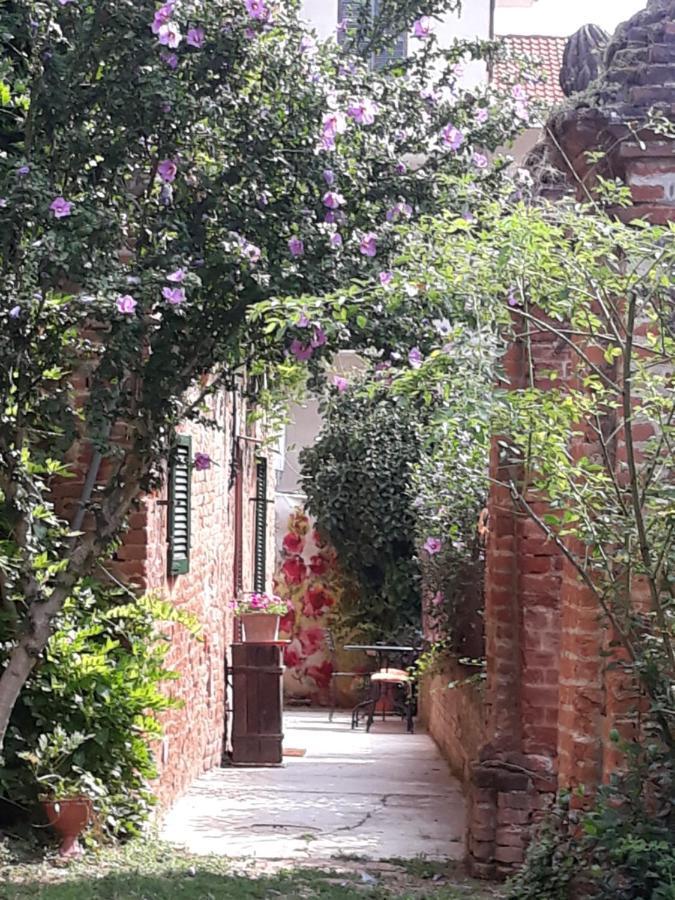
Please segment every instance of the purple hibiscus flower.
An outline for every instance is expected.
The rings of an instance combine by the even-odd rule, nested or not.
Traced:
[[[243,252],[252,263],[257,263],[261,257],[261,249],[256,245],[246,240],[242,240],[241,247]]]
[[[489,117],[489,113],[487,109],[483,107],[481,107],[476,110],[475,116],[475,120],[477,124],[481,125],[487,122]]]
[[[387,222],[396,222],[403,218],[408,219],[412,216],[413,211],[412,206],[404,202],[399,202],[387,212],[386,216]]]
[[[335,249],[341,247],[343,243],[343,239],[340,233],[336,232],[336,233],[332,234],[330,238],[330,246]]]
[[[421,351],[416,346],[409,351],[408,356],[408,361],[412,369],[418,369],[422,366],[423,358]]]
[[[376,256],[377,252],[377,237],[375,233],[371,232],[365,234],[360,243],[360,247],[359,248],[362,255],[370,257]]]
[[[414,37],[423,40],[429,37],[431,33],[431,28],[432,22],[430,16],[423,16],[413,24],[413,33]]]
[[[462,132],[451,123],[450,123],[442,130],[442,137],[444,144],[454,151],[458,150],[464,141],[464,136]]]
[[[383,271],[379,273],[379,278],[380,284],[384,287],[388,286],[392,282],[393,278],[393,273],[389,271]]]
[[[170,53],[164,52],[160,55],[162,59],[170,68],[175,70],[179,66],[179,61],[178,56],[174,53]]]
[[[314,350],[311,344],[303,344],[299,339],[294,339],[290,346],[290,351],[297,361],[303,362],[309,360],[313,354]]]
[[[357,123],[363,125],[369,125],[374,123],[378,108],[375,102],[368,98],[361,98],[350,105],[347,110],[347,114]]]
[[[311,35],[305,34],[302,38],[300,42],[300,48],[301,52],[311,55],[315,53],[317,49],[317,44],[315,39]]]
[[[290,252],[293,257],[302,257],[304,254],[304,241],[300,238],[294,235],[288,242],[288,247]]]
[[[348,389],[349,383],[344,377],[338,376],[334,376],[333,380],[333,384],[341,394]]]
[[[182,283],[186,277],[186,273],[183,268],[179,268],[166,276],[167,281],[174,283]]]
[[[153,20],[150,26],[153,33],[157,35],[163,26],[169,23],[174,12],[174,2],[168,2],[155,12]]]
[[[186,298],[185,290],[182,288],[178,288],[164,287],[162,290],[162,295],[169,304],[177,306],[185,302]]]
[[[17,170],[17,174],[21,176],[24,176],[30,173],[30,166],[28,165],[21,165]]]
[[[345,132],[347,124],[344,114],[338,111],[334,111],[325,114],[322,121],[322,130],[321,145],[323,149],[330,150],[334,149],[337,136]]]
[[[404,175],[407,171],[407,167],[405,163],[400,161],[395,165],[395,170],[396,174],[400,175]]]
[[[170,183],[175,180],[177,173],[177,165],[172,159],[165,159],[159,163],[157,171],[160,176],[165,183]]]
[[[250,17],[259,21],[266,21],[269,17],[270,13],[269,9],[266,5],[265,0],[244,0],[244,5]]]
[[[178,47],[182,39],[182,35],[178,26],[175,22],[170,21],[162,25],[161,25],[157,34],[158,40],[161,45],[174,49]]]
[[[475,167],[481,169],[485,169],[488,167],[489,163],[487,156],[478,152],[474,152],[472,156],[472,162]]]
[[[334,210],[345,204],[345,198],[337,192],[333,191],[327,191],[322,198],[323,205],[332,210]]]
[[[130,315],[134,314],[138,302],[130,295],[128,293],[127,295],[123,295],[117,298],[116,303],[117,309],[121,314]]]
[[[57,196],[52,202],[49,207],[55,218],[62,218],[70,216],[72,211],[72,203],[66,200],[61,196]]]
[[[313,336],[311,342],[311,346],[314,350],[326,344],[327,341],[327,337],[321,326],[315,326]]]
[[[434,555],[438,553],[442,548],[442,542],[439,538],[433,537],[428,537],[425,542],[423,546],[424,550],[430,555]]]
[[[323,177],[325,182],[329,187],[333,185],[335,181],[335,175],[334,171],[330,169],[326,169],[323,173]]]
[[[525,87],[521,84],[515,84],[512,89],[512,95],[515,100],[524,102],[527,101],[528,97]]]
[[[20,306],[16,305],[10,309],[9,312],[9,316],[14,319],[18,318],[21,312],[21,310]]]
[[[201,49],[204,45],[205,41],[205,31],[201,26],[190,27],[187,33],[186,40],[188,45],[197,49]]]
[[[212,464],[211,458],[208,453],[199,452],[195,453],[193,464],[196,471],[204,471],[210,469]]]

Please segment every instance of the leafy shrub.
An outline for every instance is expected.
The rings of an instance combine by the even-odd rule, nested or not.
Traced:
[[[161,629],[161,623],[177,619],[197,633],[193,622],[181,615],[169,604],[148,596],[130,601],[128,593],[90,581],[83,584],[65,606],[42,662],[36,667],[12,715],[5,747],[5,766],[0,771],[0,795],[31,810],[44,790],[25,754],[37,754],[42,746],[56,743],[60,736],[83,736],[66,760],[69,770],[82,771],[102,783],[106,790],[102,816],[106,830],[115,836],[128,836],[140,832],[154,801],[148,782],[157,774],[152,745],[161,735],[160,713],[176,704],[161,690],[164,683],[178,676],[164,666],[169,644]],[[0,651],[0,663],[4,662],[5,644]]]
[[[591,809],[585,813],[576,813],[570,809],[569,797],[563,797],[532,843],[524,869],[512,882],[508,900],[571,900],[581,896],[594,900],[675,900],[675,821],[672,756],[652,746],[645,751],[637,747],[627,748],[632,760],[627,772],[613,776],[609,784],[602,786]]]
[[[420,457],[422,436],[420,416],[401,404],[383,387],[376,387],[371,395],[353,388],[343,393],[335,393],[323,406],[323,426],[315,443],[301,452],[302,482],[307,498],[307,508],[315,518],[318,530],[327,536],[337,552],[341,567],[359,586],[352,603],[342,602],[337,625],[346,633],[357,633],[367,639],[401,639],[419,629],[421,616],[420,573],[415,544],[415,518],[408,491],[413,469]]]

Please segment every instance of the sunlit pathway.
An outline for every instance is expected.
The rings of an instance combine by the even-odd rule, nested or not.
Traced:
[[[201,777],[166,817],[163,838],[198,854],[297,860],[325,860],[339,854],[363,856],[372,859],[425,857],[459,859],[463,856],[464,801],[459,782],[451,776],[431,739],[425,733],[408,735],[399,721],[376,722],[371,733],[350,730],[348,715],[341,713],[329,724],[326,711],[286,712],[284,747],[307,750],[303,758],[287,758],[282,768],[222,768]]]

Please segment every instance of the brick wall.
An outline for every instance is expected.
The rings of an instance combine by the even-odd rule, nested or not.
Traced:
[[[483,687],[482,683],[467,682],[476,673],[474,668],[462,665],[454,659],[447,659],[440,670],[422,680],[419,697],[419,718],[422,725],[426,727],[453,771],[465,784],[469,781],[472,764],[477,757],[487,738],[485,725]],[[453,682],[464,682],[456,686],[448,687]]]
[[[181,624],[169,624],[165,629],[172,642],[166,665],[180,676],[166,686],[168,693],[182,704],[164,715],[165,736],[157,750],[160,774],[156,788],[161,805],[167,806],[200,774],[221,763],[226,745],[228,699],[224,674],[236,628],[230,604],[235,596],[235,521],[237,512],[234,458],[235,427],[240,461],[242,533],[241,566],[244,592],[253,590],[254,528],[257,454],[261,448],[259,427],[246,426],[246,410],[240,397],[235,400],[231,392],[221,391],[209,400],[209,418],[214,426],[188,424],[179,430],[192,436],[192,451],[207,453],[213,462],[209,470],[192,472],[191,530],[190,568],[187,574],[171,575],[168,571],[168,519],[167,488],[140,501],[137,510],[131,514],[127,534],[113,561],[116,574],[127,582],[165,598],[196,619],[202,628],[202,640],[195,639]],[[270,576],[274,557],[274,529],[273,504],[268,505],[267,557]],[[273,498],[274,467],[268,464],[268,497]]]
[[[591,790],[623,763],[610,734],[615,729],[628,738],[638,733],[644,700],[632,675],[611,665],[620,653],[609,630],[601,623],[597,603],[559,551],[547,541],[535,523],[515,509],[507,489],[494,484],[489,499],[490,526],[486,562],[486,632],[488,675],[485,696],[485,739],[469,768],[468,856],[474,873],[488,877],[507,873],[522,862],[532,828],[552,802],[558,789],[583,784]],[[635,206],[615,211],[624,221],[639,217],[656,224],[675,220],[675,142],[644,130],[639,137],[616,125],[617,115],[603,117],[597,110],[579,110],[557,121],[557,139],[575,169],[574,184],[590,187],[593,174],[586,152],[598,146],[610,146],[605,175],[622,178],[631,190]],[[558,384],[569,382],[569,352],[544,333],[532,335],[535,384],[545,389],[545,370],[558,368]],[[511,385],[521,386],[529,365],[517,341],[505,359]],[[671,21],[664,33],[669,43],[648,48],[646,54],[667,52],[675,65],[675,25]],[[598,451],[591,434],[580,434],[569,450],[591,457]],[[491,463],[492,474],[502,481],[520,475],[506,467],[495,446]],[[459,721],[445,720],[460,733],[466,717],[471,724],[476,710],[460,708]],[[652,432],[649,423],[636,421],[636,435],[645,441]],[[537,514],[547,508],[532,494],[527,500]],[[617,459],[620,467],[625,453],[619,433]],[[632,587],[632,601],[640,603],[640,585]],[[456,755],[454,739],[444,744]],[[670,87],[671,113],[675,88]]]

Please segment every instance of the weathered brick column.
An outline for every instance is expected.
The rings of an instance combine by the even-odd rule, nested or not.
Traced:
[[[487,741],[472,769],[469,797],[468,846],[470,866],[476,874],[488,877],[506,873],[520,863],[533,825],[561,787],[596,786],[622,763],[609,734],[615,729],[628,738],[638,730],[642,699],[632,675],[610,668],[605,654],[613,637],[600,620],[597,603],[572,567],[544,537],[537,525],[516,509],[506,487],[494,485],[489,498],[490,528],[486,559]],[[567,108],[549,121],[549,157],[564,174],[580,200],[591,198],[599,176],[623,180],[630,189],[634,206],[613,211],[626,222],[639,217],[655,225],[675,221],[675,141],[652,128],[654,112],[675,123],[675,0],[650,0],[648,7],[620,28],[607,49],[605,74],[595,86],[595,101],[584,98],[577,108]],[[535,386],[546,387],[544,372],[557,367],[562,381],[568,378],[569,360],[548,334],[531,335]],[[507,376],[514,387],[522,385],[529,374],[521,343],[514,343],[506,361]],[[505,482],[510,475],[494,448],[491,465],[492,477]],[[593,455],[592,437],[586,435],[572,451]],[[601,162],[589,160],[588,151],[604,150]],[[651,433],[648,423],[641,423],[641,441]],[[619,436],[617,458],[620,464],[624,450]],[[536,496],[527,499],[540,512]]]

